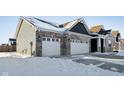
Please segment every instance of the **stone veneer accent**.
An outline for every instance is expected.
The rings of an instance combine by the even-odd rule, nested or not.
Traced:
[[[42,56],[42,37],[46,37],[55,38],[60,38],[61,41],[61,35],[62,34],[53,32],[41,31],[36,31],[36,56]]]

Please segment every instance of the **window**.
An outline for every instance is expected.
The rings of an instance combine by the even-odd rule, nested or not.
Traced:
[[[54,42],[55,40],[53,37],[52,41]]]
[[[68,39],[69,42],[72,40]]]
[[[71,42],[74,42],[74,40],[71,40]]]
[[[60,42],[58,41],[60,40],[56,39],[57,42]]]
[[[46,38],[42,38],[43,41],[46,41]]]
[[[47,38],[47,41],[50,41],[50,38]]]
[[[38,39],[40,39],[40,36],[38,36]]]

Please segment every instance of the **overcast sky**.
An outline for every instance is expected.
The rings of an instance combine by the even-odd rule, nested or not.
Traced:
[[[92,26],[101,24],[104,25],[105,29],[109,29],[118,30],[121,32],[122,37],[124,37],[124,17],[122,16],[104,16],[98,17],[100,16],[84,16],[86,17],[80,16],[45,16],[45,17],[43,16],[39,17],[38,15],[39,18],[49,21],[57,23],[61,23],[59,24],[66,22],[71,21],[77,18],[83,17],[85,20],[85,21],[89,28]],[[0,16],[0,44],[5,43],[9,42],[8,41],[8,38],[13,37],[16,30],[17,25],[19,20],[19,17],[17,16]]]

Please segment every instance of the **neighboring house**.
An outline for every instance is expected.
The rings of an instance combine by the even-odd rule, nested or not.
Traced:
[[[112,44],[112,39],[111,30],[105,30],[104,26],[102,25],[96,25],[98,26],[91,27],[90,31],[92,34],[96,34],[98,36],[93,37],[91,40],[91,52],[111,52],[112,51],[112,47],[111,42]]]
[[[120,44],[121,36],[119,32],[120,31],[112,31],[112,33],[111,33],[113,38],[112,41],[112,45],[113,51],[118,51],[120,48]]]
[[[121,39],[120,42],[120,50],[124,50],[124,39]]]
[[[104,26],[103,25],[99,25],[92,27],[90,30],[90,32],[99,35],[97,36],[92,39],[91,38],[91,42],[94,46],[91,48],[91,52],[107,52],[118,51],[119,49],[119,45],[120,47],[119,42],[121,37],[119,31],[105,30]]]
[[[21,54],[31,55],[38,56],[54,56],[67,55],[76,54],[89,53],[90,51],[90,41],[92,37],[92,36],[88,30],[88,29],[83,19],[81,18],[64,24],[60,25],[42,20],[34,17],[20,17],[15,36],[16,38],[17,52]]]

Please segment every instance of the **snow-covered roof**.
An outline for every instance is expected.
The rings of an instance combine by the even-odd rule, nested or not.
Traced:
[[[66,30],[65,28],[61,28],[60,29],[59,24],[54,23],[43,20],[35,17],[21,17],[26,20],[33,25],[39,30],[47,29],[45,30],[48,31],[53,31],[62,32]]]
[[[83,24],[82,27],[83,27],[87,30],[83,31],[83,34],[88,34],[86,35],[94,36],[94,34],[92,34],[89,30],[87,25],[84,19],[83,18],[83,17],[76,19],[72,21],[59,25],[64,27],[63,28],[69,29],[66,31],[71,31],[71,29],[77,25],[79,23]],[[75,32],[76,32],[76,31],[75,30]],[[96,36],[96,35],[95,34],[95,36]]]
[[[73,26],[79,21],[77,19],[63,24],[62,24],[64,28],[69,29],[73,27],[71,26]]]
[[[22,20],[24,20],[28,22],[30,24],[36,28],[36,32],[38,30],[39,31],[43,31],[54,32],[61,33],[66,32],[70,32],[70,29],[76,26],[76,24],[81,23],[82,23],[84,27],[86,30],[87,31],[83,31],[86,33],[82,33],[83,34],[87,33],[85,34],[92,36],[95,36],[91,33],[90,32],[88,28],[86,23],[83,18],[79,18],[72,21],[68,22],[64,24],[60,24],[62,25],[55,23],[54,23],[47,21],[34,17],[21,17],[18,25],[17,28],[15,35],[15,39],[18,35],[19,26],[20,26]]]

